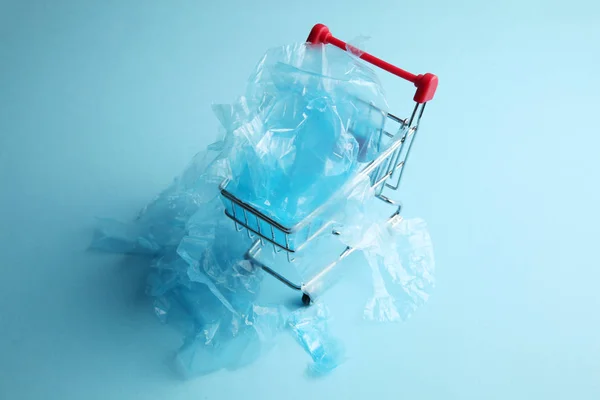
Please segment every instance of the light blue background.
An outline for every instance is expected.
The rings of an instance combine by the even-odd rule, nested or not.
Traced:
[[[459,2],[437,1],[184,1],[0,1],[0,399],[359,399],[600,399],[600,310],[598,244],[598,145],[600,9],[594,1]],[[164,187],[215,134],[217,124],[210,111],[211,101],[228,102],[240,93],[251,69],[267,47],[303,40],[314,23],[325,22],[340,39],[371,35],[367,50],[412,71],[438,73],[441,84],[436,99],[429,106],[403,183],[406,214],[427,219],[436,248],[437,288],[429,303],[405,324],[380,327],[346,325],[354,337],[346,342],[351,359],[329,378],[315,381],[303,378],[307,356],[285,336],[277,349],[249,368],[185,382],[170,373],[166,363],[179,342],[178,335],[157,323],[142,292],[142,271],[119,257],[85,253],[95,215],[128,218]],[[393,109],[407,115],[412,89],[395,79],[385,79]],[[339,308],[350,289],[341,287],[337,296]]]

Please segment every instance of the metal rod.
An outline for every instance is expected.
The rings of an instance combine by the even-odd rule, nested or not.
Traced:
[[[411,127],[415,116],[420,105],[419,103],[416,103],[410,118],[408,124],[409,127]]]
[[[235,228],[237,232],[239,232],[244,228],[239,228],[239,227],[236,215],[235,209],[235,205],[232,201],[233,220],[234,219],[235,224]],[[227,215],[227,210],[226,213]]]
[[[393,171],[389,171],[376,182],[373,185],[373,187],[378,187],[384,182],[392,175]]]
[[[276,242],[275,234],[273,225],[270,225],[270,229],[271,233],[272,243]],[[273,245],[273,249],[275,253],[278,253],[282,250],[274,244]]]
[[[300,291],[302,286],[301,284],[295,284],[291,281],[275,271],[256,259],[256,257],[262,248],[260,244],[260,240],[256,240],[250,248],[245,254],[245,258],[251,261],[253,264],[258,266],[266,272],[280,281],[290,288]]]
[[[294,261],[296,259],[291,256],[291,252],[289,242],[289,238],[288,234],[284,234],[285,238],[286,250],[288,250],[286,253],[287,259],[290,263]]]
[[[411,137],[404,157],[402,167],[404,167],[404,165],[407,161],[415,138],[417,133],[421,118],[425,109],[426,103],[423,103],[418,116],[416,125],[410,127],[408,135]],[[399,188],[404,170],[404,168],[401,168],[399,173],[395,184],[393,185],[386,184],[386,188],[387,187],[393,190],[397,190]]]
[[[239,225],[243,226],[242,227],[247,229],[252,230],[252,232],[260,236],[269,242],[275,245],[288,252],[293,252],[295,251],[291,249],[287,249],[278,243],[264,236],[263,236],[252,228],[242,223],[237,221],[231,214],[230,215],[226,209],[225,212],[226,216],[227,216],[235,221],[236,221],[236,227],[238,223]],[[260,243],[260,240],[257,240],[258,243]]]
[[[264,245],[263,238],[262,240],[263,235],[261,231],[261,224],[258,215],[254,214],[256,221],[257,225],[257,229],[259,233],[259,237],[260,239],[261,245]]]
[[[243,214],[245,221],[246,225],[249,226],[248,218],[246,209],[243,209]],[[254,239],[254,237],[251,232],[250,229],[247,229],[246,232],[247,232],[247,236],[251,239]]]
[[[394,154],[393,152],[391,156],[390,156],[385,164],[385,168],[382,169],[384,172],[382,176],[376,175],[376,182],[372,185],[375,187],[379,187],[377,193],[377,194],[381,194],[384,188],[379,186],[381,180],[385,181],[391,175],[389,170],[391,165],[392,165],[392,160],[394,157],[395,152]],[[381,165],[380,168],[381,170]]]
[[[295,261],[295,259],[291,254],[293,253],[287,252],[286,253],[287,259],[289,263],[291,263]]]
[[[234,210],[235,210],[235,203],[242,208],[247,210],[254,214],[258,215],[269,224],[274,226],[283,232],[290,232],[290,228],[287,228],[258,210],[249,204],[245,203],[225,189],[226,184],[227,180],[221,184],[221,194],[230,201],[234,203]],[[233,216],[236,217],[235,212]]]
[[[420,124],[420,121],[424,112],[425,107],[427,103],[422,103],[422,105],[417,121],[414,131],[412,134],[412,139],[411,139],[407,149],[406,154],[403,161],[404,165],[406,163],[409,157],[414,141],[417,132]],[[403,174],[404,168],[401,168],[396,187],[398,187],[400,183]]]
[[[246,253],[245,257],[248,259],[253,259],[255,262],[255,256],[259,253],[261,248],[260,245],[260,241],[256,240],[250,248]]]
[[[416,103],[408,123],[409,130],[401,139],[401,145],[398,151],[393,159],[393,161],[391,164],[392,168],[393,167],[398,164],[398,162],[402,154],[402,150],[403,150],[406,138],[407,138],[413,123],[416,114],[418,109],[419,109],[420,105],[419,103]],[[391,188],[395,190],[391,185],[386,184],[386,187]],[[393,175],[395,168],[392,172],[392,176]],[[404,126],[400,129],[402,129],[406,126]]]
[[[389,204],[393,204],[392,205],[396,204],[395,201],[394,201],[386,196],[385,196],[381,194],[377,196],[375,196],[379,199]]]
[[[302,285],[295,284],[272,269],[264,265],[260,265],[263,270],[268,273],[287,286],[295,290],[300,291],[302,290]]]

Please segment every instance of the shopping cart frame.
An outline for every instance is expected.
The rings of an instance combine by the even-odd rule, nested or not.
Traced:
[[[354,252],[355,248],[347,246],[337,258],[304,283],[297,284],[258,260],[259,253],[266,244],[270,244],[275,252],[285,251],[289,262],[295,262],[295,254],[321,235],[328,232],[339,236],[340,230],[332,226],[334,221],[327,221],[315,227],[310,226],[342,199],[364,179],[369,179],[376,198],[394,207],[394,211],[388,219],[388,223],[395,224],[401,221],[401,205],[384,194],[384,190],[396,191],[399,187],[405,166],[427,102],[433,98],[438,84],[438,77],[430,73],[415,75],[349,45],[333,36],[325,25],[318,24],[313,27],[306,42],[313,44],[330,44],[346,51],[350,51],[362,59],[380,68],[414,84],[417,88],[413,99],[416,103],[410,117],[404,120],[390,113],[385,113],[387,119],[399,126],[396,133],[382,129],[382,138],[387,137],[390,141],[376,159],[370,162],[326,202],[293,226],[287,226],[262,212],[233,194],[227,188],[229,180],[224,181],[220,186],[220,192],[226,205],[225,215],[234,221],[236,230],[241,231],[245,230],[250,238],[255,240],[244,257],[292,289],[302,292],[302,301],[306,306],[311,303],[311,288],[342,260]],[[303,240],[292,243],[291,238],[302,233]]]

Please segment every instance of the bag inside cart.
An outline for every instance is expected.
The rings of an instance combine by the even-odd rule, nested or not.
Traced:
[[[273,49],[265,55],[250,78],[246,93],[233,104],[212,106],[231,141],[232,150],[231,165],[231,181],[226,188],[230,193],[265,214],[287,226],[296,224],[324,203],[337,191],[366,163],[373,160],[379,154],[387,106],[381,85],[373,71],[352,54],[331,46],[300,44]]]

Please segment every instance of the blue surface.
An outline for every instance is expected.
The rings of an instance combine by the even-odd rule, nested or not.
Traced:
[[[280,399],[378,398],[385,399],[596,399],[600,397],[600,324],[597,256],[599,184],[597,114],[600,29],[597,2],[403,2],[266,2],[226,1],[205,6],[200,2],[128,1],[85,2],[2,1],[0,12],[0,399]],[[325,22],[341,39],[370,34],[367,50],[413,71],[438,73],[441,84],[436,100],[430,104],[404,179],[405,212],[428,220],[436,251],[437,288],[429,303],[404,324],[372,327],[337,320],[338,329],[352,328],[354,338],[346,343],[350,360],[325,380],[307,380],[302,374],[309,360],[289,336],[257,364],[235,373],[223,372],[185,383],[170,373],[166,363],[179,343],[176,333],[158,325],[143,294],[137,261],[86,252],[95,215],[129,218],[179,172],[199,148],[212,141],[217,125],[209,106],[212,101],[227,102],[237,96],[254,64],[267,47],[304,39],[314,22]],[[391,78],[385,80],[392,109],[409,110],[409,88]],[[332,294],[332,312],[353,301],[351,283],[337,287]]]

